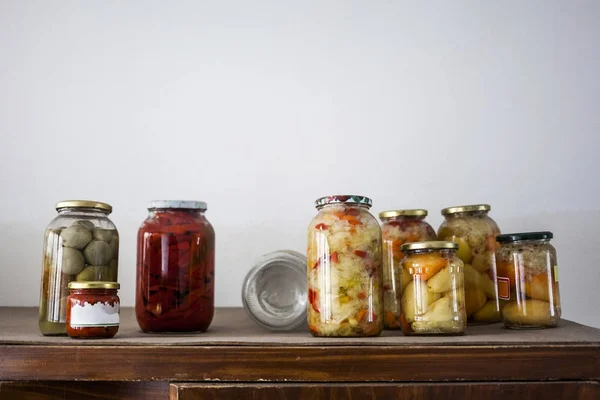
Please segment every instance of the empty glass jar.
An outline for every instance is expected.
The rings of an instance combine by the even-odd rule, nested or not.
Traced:
[[[463,262],[456,256],[457,244],[449,241],[430,241],[404,244],[401,249],[406,255],[401,264],[411,281],[402,281],[405,286],[401,299],[401,327],[404,335],[441,334],[463,334],[466,327],[466,321],[463,272]]]
[[[402,278],[408,272],[400,267],[400,263],[404,257],[401,246],[406,243],[436,240],[436,234],[432,227],[425,221],[427,210],[421,209],[410,209],[408,210],[393,210],[381,212],[379,216],[382,222],[383,264],[384,314],[384,329],[400,329],[400,298],[402,294],[402,290],[405,285],[402,281],[410,280],[409,276]]]
[[[113,210],[109,204],[93,201],[72,200],[56,203],[58,216],[52,220],[45,231],[43,255],[39,315],[39,328],[43,335],[66,335],[66,324],[67,298],[69,294],[68,284],[72,282],[105,281],[116,282],[118,275],[118,262],[119,236],[116,227],[108,216]]]
[[[242,285],[242,300],[245,310],[256,323],[270,330],[282,331],[294,329],[307,324],[307,306],[306,256],[295,251],[289,250],[279,250],[261,256],[255,263],[253,268],[247,274]]]
[[[549,241],[553,238],[552,232],[538,232],[518,233],[499,235],[497,239],[501,246],[496,253],[496,257],[498,276],[498,295],[503,304],[502,312],[503,320],[506,327],[516,329],[539,328],[548,328],[557,326],[561,315],[561,310],[558,280],[558,271],[556,251]]]
[[[308,322],[311,333],[316,336],[375,336],[381,333],[383,326],[383,306],[381,244],[381,229],[376,219],[368,211],[372,204],[371,200],[363,196],[345,195],[338,195],[321,198],[316,201],[318,213],[308,226],[308,244],[307,265],[308,287]]]

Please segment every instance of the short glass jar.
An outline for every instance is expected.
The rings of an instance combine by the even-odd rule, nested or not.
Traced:
[[[57,216],[52,220],[45,231],[44,242],[39,310],[39,327],[42,335],[66,335],[66,326],[67,298],[69,294],[68,283],[75,281],[79,282],[96,281],[117,281],[118,273],[119,234],[115,226],[108,216],[112,211],[112,207],[108,204],[95,201],[71,200],[56,203]]]
[[[318,213],[308,227],[307,273],[308,281],[308,322],[311,333],[315,336],[375,336],[380,334],[383,328],[383,308],[381,238],[381,229],[375,217],[368,212],[373,202],[364,196],[346,195],[323,197],[315,202]]]
[[[306,256],[293,250],[280,250],[268,253],[258,258],[246,276],[242,286],[242,300],[245,310],[256,323],[267,329],[275,331],[286,331],[295,329],[307,324],[307,292],[306,269]]]
[[[558,271],[556,250],[549,241],[554,237],[550,231],[518,233],[499,235],[497,239],[501,246],[496,252],[496,258],[498,277],[498,291],[500,300],[507,303],[502,308],[503,323],[506,327],[516,329],[543,328],[549,328],[557,326],[560,320],[561,310],[558,280]]]
[[[138,231],[137,270],[135,311],[138,324],[144,332],[189,332],[206,331],[212,321],[214,313],[214,283],[215,233],[213,227],[205,217],[206,203],[198,201],[151,201],[148,217],[142,224]]]
[[[115,336],[119,328],[120,299],[117,294],[120,285],[115,282],[70,282],[69,287],[70,293],[68,297],[67,313],[66,318],[66,330],[69,337],[74,338],[111,338]]]
[[[401,327],[404,335],[456,334],[465,333],[466,321],[463,272],[463,263],[456,255],[457,243],[448,241],[430,241],[404,244],[401,249],[405,253],[405,257],[401,263],[401,267],[406,271],[411,280],[407,282],[401,297]]]
[[[441,211],[445,218],[438,231],[438,240],[450,240],[459,244],[457,255],[464,263],[466,311],[469,323],[490,323],[501,322],[500,307],[497,295],[495,259],[495,251],[498,246],[496,242],[496,236],[500,234],[500,229],[493,219],[488,216],[491,207],[486,204],[478,204],[445,208]]]
[[[402,276],[407,272],[399,266],[404,256],[400,246],[406,243],[436,240],[436,234],[433,228],[424,220],[428,213],[423,209],[409,209],[405,210],[391,210],[382,212],[378,215],[382,222],[383,264],[384,310],[384,329],[401,329],[400,318],[401,314],[400,305],[400,300],[404,286]],[[405,276],[404,281],[408,282],[409,278]]]

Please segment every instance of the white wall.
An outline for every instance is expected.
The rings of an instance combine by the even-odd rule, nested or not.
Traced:
[[[0,227],[0,305],[36,305],[38,297],[42,238],[46,224],[55,216],[54,203],[62,199],[82,198],[106,201],[114,206],[113,220],[121,232],[120,294],[125,305],[133,305],[136,236],[148,199],[200,199],[209,202],[208,216],[217,230],[217,305],[240,305],[240,285],[253,257],[277,248],[304,250],[306,226],[314,214],[313,200],[322,195],[351,192],[372,196],[375,213],[387,208],[426,207],[431,211],[431,223],[438,228],[442,206],[489,201],[503,231],[551,229],[556,234],[564,317],[600,327],[600,200],[598,163],[600,116],[600,1],[412,2],[358,1],[269,2],[131,1],[115,2],[2,0],[0,4]]]

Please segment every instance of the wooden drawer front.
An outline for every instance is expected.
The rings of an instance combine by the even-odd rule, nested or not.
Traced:
[[[129,400],[165,400],[169,398],[169,382],[76,382],[54,381],[52,382],[0,382],[0,400],[106,400],[110,399]]]
[[[248,400],[278,399],[293,400],[315,400],[319,399],[342,400],[392,399],[405,400],[437,399],[454,400],[474,399],[497,400],[538,400],[542,399],[595,400],[600,399],[600,386],[598,382],[583,381],[579,382],[517,382],[487,383],[376,384],[284,384],[171,384],[170,391],[171,400],[210,400],[214,399],[225,400],[233,399]]]

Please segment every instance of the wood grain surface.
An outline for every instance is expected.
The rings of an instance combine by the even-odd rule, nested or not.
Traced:
[[[77,347],[45,346],[0,346],[0,380],[91,380],[114,381],[154,380],[204,381],[209,380],[246,381],[254,382],[263,380],[286,381],[388,382],[398,381],[525,380],[600,380],[600,348],[583,345],[563,346],[531,346],[475,346],[469,347],[425,346],[400,349],[386,346],[287,347],[245,347],[225,346],[206,347],[172,346],[167,348],[138,346],[132,347],[85,346]]]
[[[165,382],[0,382],[0,400],[110,400],[116,399],[123,400],[165,400],[169,398],[169,384]]]
[[[440,383],[416,384],[336,384],[313,385],[309,384],[256,385],[242,384],[171,384],[170,400],[223,400],[230,399],[265,400],[269,399],[298,400],[325,399],[334,400],[366,400],[373,399],[422,400],[433,399],[456,400],[472,399],[501,400],[517,399],[522,400],[561,399],[598,400],[600,396],[600,385],[596,382],[557,382],[545,383],[529,382],[525,383],[460,383],[456,384]]]

